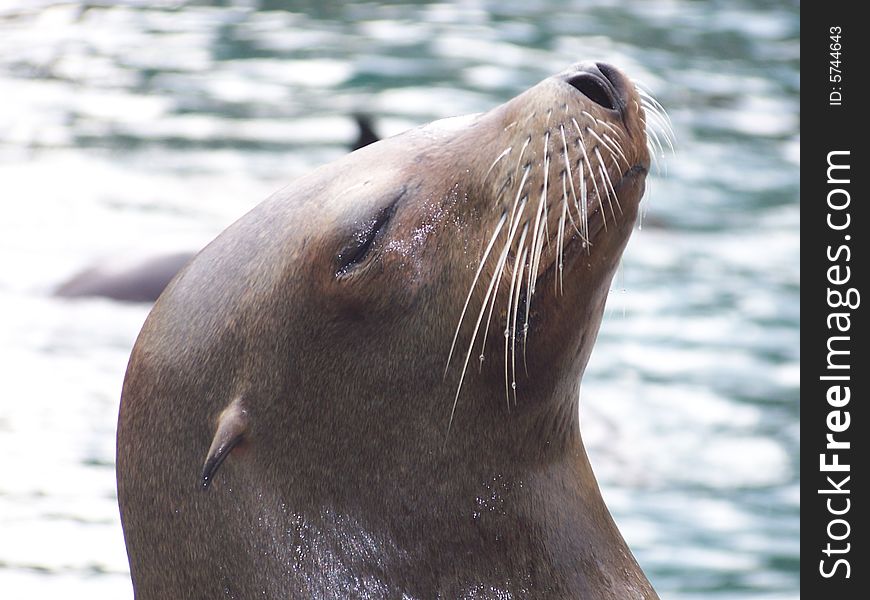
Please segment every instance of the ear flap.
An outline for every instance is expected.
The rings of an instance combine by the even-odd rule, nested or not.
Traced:
[[[248,414],[240,397],[232,401],[220,415],[218,419],[216,432],[204,463],[201,475],[201,484],[204,489],[208,487],[221,464],[236,446],[245,439],[248,427]]]

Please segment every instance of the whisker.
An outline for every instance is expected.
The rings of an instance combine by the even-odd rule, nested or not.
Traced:
[[[567,181],[568,177],[564,171],[562,173],[562,182],[563,200],[566,206],[568,206],[568,194],[567,192],[568,188]],[[582,237],[582,233],[579,228],[569,208],[568,215],[571,225],[577,234]],[[579,203],[575,200],[574,204],[578,211],[578,218],[582,219],[582,215],[580,211]]]
[[[658,127],[659,123],[653,120],[647,122],[646,127],[646,131],[649,138],[650,134],[654,139],[657,146],[661,151],[661,154],[664,155],[664,149],[659,139],[658,134],[660,128]]]
[[[592,164],[588,156],[584,137],[578,126],[575,123],[575,128],[576,126],[580,137],[581,147],[585,163],[589,170],[590,179],[591,179],[600,208],[603,222],[604,229],[607,230],[606,215],[604,209],[603,203],[596,179],[592,170]]]
[[[674,151],[675,137],[673,124],[667,111],[650,92],[646,90],[644,85],[639,82],[635,82],[636,87],[641,100],[641,104],[649,114],[653,116],[653,120],[658,122],[661,132],[668,142],[672,152]]]
[[[513,172],[518,173],[521,166],[524,154],[531,141],[531,136],[528,136],[521,149],[517,162],[516,170]]]
[[[525,223],[518,244],[516,255],[519,259],[515,263],[511,279],[511,285],[508,298],[508,305],[506,313],[505,334],[505,387],[506,395],[509,405],[511,390],[514,397],[514,404],[516,404],[516,380],[515,376],[516,336],[516,316],[518,309],[519,293],[522,285],[517,285],[517,281],[521,281],[526,252],[525,241],[528,230],[528,223]],[[508,355],[509,345],[510,349],[513,378],[509,386],[509,372]]]
[[[526,259],[529,249],[525,247],[520,258],[520,268],[516,293],[514,304],[514,311],[512,331],[512,381],[511,386],[513,391],[514,405],[517,405],[517,390],[516,359],[516,335],[518,322],[519,308],[519,303],[522,287],[522,274],[523,270],[526,266]],[[524,365],[527,374],[528,370],[525,361],[525,354],[524,356]],[[525,303],[528,304],[528,296]],[[532,267],[528,265],[529,269]]]
[[[488,177],[490,173],[497,164],[500,161],[511,152],[512,148],[509,146],[496,158],[487,171],[483,180],[485,182]]]
[[[623,169],[619,161],[619,157],[617,153],[610,147],[606,145],[598,145],[608,151],[608,156],[610,160],[610,164],[614,167],[615,173],[621,176],[623,173],[630,169],[630,167],[627,169]]]
[[[665,140],[673,154],[674,150],[674,146],[673,131],[668,122],[666,122],[664,117],[658,111],[647,108],[647,112],[653,119],[648,123],[656,128]]]
[[[664,150],[661,138],[663,137],[672,154],[676,143],[673,124],[667,111],[652,94],[645,87],[641,82],[634,81],[640,100],[640,104],[635,102],[641,116],[647,136],[647,147],[656,171],[661,173],[664,162]],[[643,229],[643,219],[649,204],[648,203],[641,209],[638,228]],[[652,185],[651,180],[647,185],[650,192]],[[659,154],[663,159],[659,162]],[[646,195],[651,196],[651,192]]]
[[[563,143],[563,153],[567,175],[567,179],[570,185],[571,192],[575,207],[577,208],[578,218],[582,220],[582,215],[574,186],[573,179],[567,147],[567,142],[565,134],[564,127],[560,125],[560,129]],[[569,210],[569,214],[573,226],[578,234],[582,235],[573,218]],[[563,176],[563,189],[565,185],[565,179]],[[562,191],[567,195],[567,190]]]
[[[609,206],[614,219],[616,219],[615,209],[614,209],[610,191],[606,184],[604,180],[606,173],[606,169],[603,169],[599,162],[598,168],[599,174],[602,179],[602,186],[604,187]]]
[[[532,262],[534,261],[534,257],[537,250],[539,241],[543,232],[540,227],[542,217],[544,213],[547,196],[547,180],[548,176],[547,171],[546,158],[545,163],[544,183],[542,193],[539,200],[533,227],[533,234],[531,242],[532,254]],[[530,298],[534,292],[533,273],[531,267],[528,276],[527,290]]]
[[[567,201],[567,197],[563,195],[562,213],[559,220],[557,236],[557,262],[558,276],[554,278],[554,292],[563,293],[563,283],[562,279],[563,273],[563,255],[564,249],[565,227],[566,214],[568,210]]]
[[[648,140],[651,139],[655,145],[654,148],[657,148],[661,157],[664,157],[664,149],[662,145],[654,128],[647,127],[647,132]]]
[[[531,299],[534,293],[538,266],[543,248],[543,241],[546,230],[546,221],[548,193],[549,161],[548,147],[549,141],[549,130],[544,135],[544,160],[542,192],[538,204],[533,227],[533,235],[531,245],[532,251],[527,286],[527,296],[524,326],[523,354],[524,366],[526,363],[526,347]]]
[[[498,293],[510,245],[506,245],[504,248],[497,265],[496,271],[493,275],[495,282],[495,288],[494,293],[488,304],[488,312],[487,309],[487,303],[484,303],[481,308],[481,317],[484,312],[487,312],[486,324],[484,330],[481,343],[481,353],[479,356],[479,371],[481,371],[485,355],[486,344]]]
[[[596,123],[597,123],[608,129],[614,137],[621,141],[622,137],[621,132],[611,124],[606,121],[599,119],[595,119]]]
[[[501,218],[496,226],[494,233],[486,247],[481,259],[470,287],[468,295],[465,301],[451,346],[444,374],[446,376],[460,330],[463,321],[473,293],[487,259],[507,219],[507,214],[503,213]]]
[[[539,270],[541,256],[543,252],[543,237],[544,223],[536,227],[535,235],[538,243],[533,242],[529,268],[529,280],[527,286],[527,294],[525,311],[523,329],[523,361],[525,370],[528,375],[528,368],[526,358],[526,352],[529,326],[531,302],[536,288],[536,280]]]
[[[647,136],[647,147],[648,153],[652,160],[653,166],[656,172],[660,174],[662,173],[662,169],[660,164],[656,153],[656,149],[651,140],[649,136]]]
[[[525,183],[531,170],[531,166],[527,166],[524,170],[522,178],[518,186],[517,191],[514,202],[512,206],[511,213],[509,220],[513,222],[517,207],[518,207],[520,199],[524,189]]]
[[[517,213],[516,219],[511,221],[510,232],[498,261],[493,277],[496,281],[495,286],[495,293],[492,297],[490,304],[483,336],[481,344],[480,367],[482,368],[482,364],[492,316],[497,298],[497,294],[506,264],[508,255],[521,217],[524,212],[528,197],[524,197]],[[486,302],[481,307],[481,315],[486,309]]]
[[[646,90],[643,85],[637,85],[637,89],[642,102],[646,101],[650,105],[654,108],[656,112],[664,116],[671,130],[673,129],[673,124],[666,110],[650,92]]]
[[[548,208],[547,204],[548,188],[548,178],[551,161],[550,162],[549,147],[550,133],[548,129],[545,135],[544,156],[544,181],[542,194],[544,199],[543,202],[543,217],[544,229],[548,246],[548,249],[550,246],[550,241],[548,221]]]
[[[588,165],[584,162],[579,171],[579,178],[581,198],[580,199],[583,210],[582,215],[582,225],[584,237],[586,242],[587,252],[588,252],[591,246],[591,240],[589,240],[588,210],[587,201],[587,190],[585,170]],[[589,169],[590,175],[592,175],[591,168],[590,166]]]
[[[488,287],[486,294],[482,303],[482,307],[474,327],[468,351],[461,372],[449,419],[446,437],[448,437],[452,426],[458,401],[467,370],[468,365],[480,325],[482,321],[486,305],[492,295],[494,307],[494,298],[493,291],[501,277],[501,271],[503,270],[506,259],[519,223],[518,218],[511,226],[507,240],[499,258],[499,262]],[[521,214],[525,204],[525,199],[519,213]],[[492,309],[490,309],[490,317],[492,313]]]
[[[604,161],[598,148],[599,147],[595,147],[594,151],[599,162],[599,170],[605,183],[606,183],[605,189],[614,219],[616,219],[616,214],[614,213],[613,204],[611,201],[611,191],[621,215],[623,213],[614,189],[608,172],[604,166]]]
[[[586,131],[596,139],[600,144],[606,148],[613,154],[615,151],[608,142],[596,133],[594,129],[587,127]],[[613,141],[620,157],[622,158],[626,165],[627,170],[628,169],[632,168],[627,158],[623,152],[620,145],[617,142]],[[604,136],[605,138],[609,137],[605,132]]]

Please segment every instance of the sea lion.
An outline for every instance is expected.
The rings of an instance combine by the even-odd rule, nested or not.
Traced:
[[[196,252],[178,252],[128,261],[118,264],[97,264],[82,271],[57,288],[55,292],[56,296],[69,298],[86,297],[103,297],[119,301],[134,302],[153,302],[182,267],[194,256]]]
[[[351,150],[357,150],[373,143],[381,139],[380,135],[375,131],[374,124],[370,115],[357,112],[352,114],[358,130],[358,135],[356,139],[351,145]]]
[[[605,507],[581,440],[578,410],[579,385],[600,324],[610,281],[632,230],[650,161],[644,122],[653,105],[619,70],[604,63],[580,63],[485,113],[440,121],[370,145],[299,179],[233,224],[191,261],[157,301],[134,346],[124,383],[117,438],[118,496],[136,598],[179,598],[657,598]]]

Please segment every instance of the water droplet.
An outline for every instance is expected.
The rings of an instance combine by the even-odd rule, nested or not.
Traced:
[[[511,388],[514,390],[516,390],[517,385],[515,380],[511,384]]]

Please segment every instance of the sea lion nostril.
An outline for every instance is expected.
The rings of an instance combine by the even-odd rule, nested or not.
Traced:
[[[621,85],[621,80],[615,67],[603,62],[597,62],[596,65],[599,71],[610,83],[614,89],[620,89]]]
[[[613,110],[617,108],[616,102],[611,91],[605,83],[597,76],[588,72],[580,72],[567,79],[567,82],[591,100],[604,107]]]

